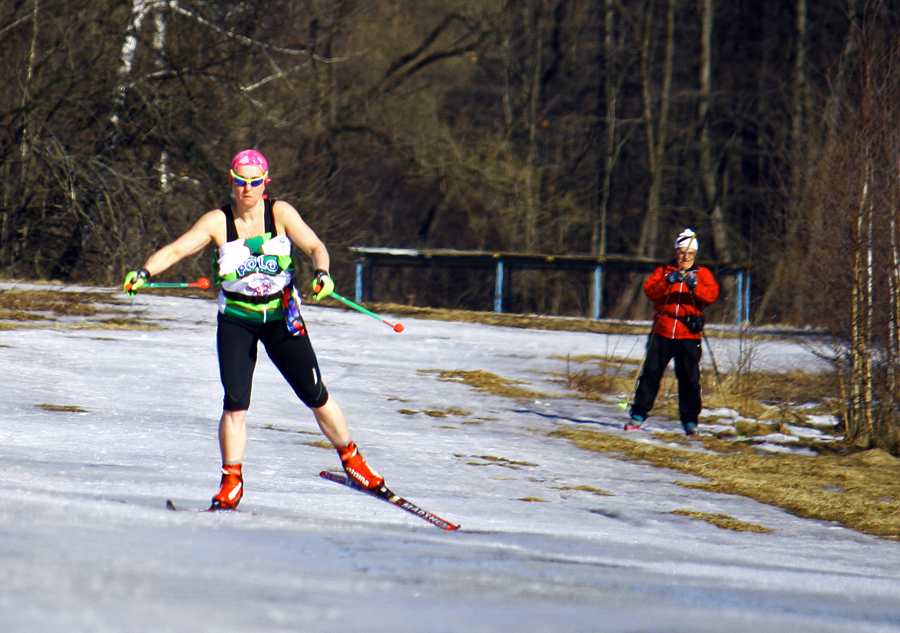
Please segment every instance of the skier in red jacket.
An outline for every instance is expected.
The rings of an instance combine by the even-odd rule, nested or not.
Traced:
[[[674,358],[679,398],[679,414],[685,433],[690,436],[695,434],[701,406],[700,372],[702,317],[703,309],[715,301],[719,293],[719,287],[711,271],[695,264],[699,244],[695,231],[686,228],[675,240],[675,258],[671,263],[658,267],[644,285],[645,294],[655,305],[656,313],[653,330],[650,336],[645,359],[631,410],[631,420],[625,424],[625,430],[634,430],[640,427],[654,405],[662,377],[669,362]]]

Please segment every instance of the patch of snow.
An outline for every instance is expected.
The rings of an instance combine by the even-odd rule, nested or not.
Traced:
[[[817,427],[826,428],[831,428],[840,423],[836,416],[829,414],[807,414],[806,417],[807,422]]]
[[[794,435],[798,437],[809,437],[821,439],[825,436],[822,430],[815,428],[806,427],[790,425],[786,424],[785,427]]]
[[[785,453],[798,454],[810,456],[814,456],[819,454],[815,451],[806,447],[794,448],[777,443],[769,442],[764,442],[759,444],[755,444],[754,447],[768,452],[777,453]]]

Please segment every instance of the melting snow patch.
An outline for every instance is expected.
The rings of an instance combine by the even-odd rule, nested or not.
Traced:
[[[707,409],[701,409],[700,417],[707,418],[707,417],[722,418],[733,418],[737,419],[741,416],[737,411],[729,408]]]
[[[773,442],[786,443],[791,443],[799,441],[799,438],[793,436],[780,433],[774,433],[769,435],[761,436],[757,436],[756,439],[763,439],[765,443]]]
[[[836,426],[838,423],[836,416],[828,414],[808,414],[806,417],[808,422],[814,426],[825,428],[830,428]]]
[[[802,427],[790,425],[785,425],[788,430],[794,435],[798,437],[812,437],[820,439],[824,436],[823,431],[817,428]]]
[[[793,454],[814,456],[818,454],[811,449],[804,447],[795,448],[769,442],[765,442],[755,446],[755,448],[774,453],[789,453]]]

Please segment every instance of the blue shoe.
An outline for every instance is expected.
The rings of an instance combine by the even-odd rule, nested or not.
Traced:
[[[693,422],[688,422],[683,424],[684,429],[687,436],[693,436],[697,435],[697,423]]]
[[[624,426],[624,430],[628,431],[631,430],[638,430],[645,419],[643,416],[636,414],[632,413],[630,417],[631,421],[626,423]]]

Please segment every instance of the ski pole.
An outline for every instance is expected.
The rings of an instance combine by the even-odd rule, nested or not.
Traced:
[[[713,367],[717,385],[724,404],[729,411],[732,417],[732,424],[734,421],[734,415],[733,411],[729,405],[727,396],[725,390],[723,389],[717,365],[714,357],[712,348],[708,339],[704,332],[701,332],[702,338],[706,343],[710,356]]]
[[[722,386],[722,384],[717,366],[711,345],[704,331],[701,329],[701,336],[706,345],[710,355],[710,359],[713,366],[717,386],[724,405],[729,410],[733,425],[734,423],[734,411],[729,405],[726,393]],[[695,309],[700,310],[697,306],[695,296],[694,298],[693,290],[689,288],[690,296]]]
[[[359,311],[380,321],[393,328],[396,332],[400,333],[404,331],[404,327],[401,323],[392,324],[377,314],[368,310],[352,301],[343,297],[336,293],[333,292],[329,295],[344,303],[350,307]]]
[[[647,340],[647,347],[639,367],[631,394],[632,400],[636,394],[636,390],[646,361],[649,349],[649,343],[654,332],[657,320],[659,317],[658,312],[654,317]],[[622,410],[627,410],[629,405],[629,401],[622,401],[617,404]]]
[[[201,277],[195,282],[148,282],[142,285],[143,288],[195,288],[208,289],[210,286],[210,282],[207,278]]]

